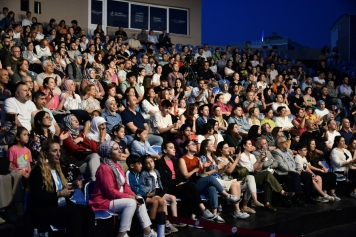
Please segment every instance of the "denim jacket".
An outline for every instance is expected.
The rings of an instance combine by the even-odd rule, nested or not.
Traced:
[[[145,194],[146,197],[148,195],[146,194],[150,191],[152,191],[152,195],[155,196],[156,189],[155,178],[146,170],[141,173],[140,180],[141,189]],[[159,186],[162,190],[163,191],[164,189],[160,178],[160,174],[158,170],[155,169],[154,171],[156,172],[157,176],[157,181]]]
[[[126,175],[128,183],[134,193],[139,196],[146,197],[147,194],[141,189],[140,182],[140,173],[136,173],[130,170],[129,169],[126,173]]]

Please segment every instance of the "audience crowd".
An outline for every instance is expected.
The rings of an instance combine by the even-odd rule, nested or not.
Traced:
[[[118,236],[126,236],[131,227],[132,218],[135,213],[145,236],[157,236],[155,229],[163,228],[165,233],[177,232],[185,224],[168,222],[165,215],[177,216],[177,198],[186,209],[186,217],[196,220],[200,218],[219,223],[225,222],[218,210],[222,200],[232,207],[227,211],[234,218],[245,219],[262,208],[275,212],[274,202],[284,207],[303,206],[308,203],[341,201],[335,191],[337,179],[343,177],[352,183],[351,197],[356,198],[356,94],[351,79],[328,66],[329,59],[321,58],[316,68],[316,75],[307,74],[303,62],[280,57],[271,49],[266,57],[246,44],[247,49],[220,48],[212,49],[206,44],[195,50],[191,47],[172,43],[169,33],[165,30],[157,36],[151,29],[148,34],[145,29],[130,38],[121,26],[114,36],[107,36],[99,24],[91,36],[72,19],[70,27],[62,19],[57,26],[55,18],[44,26],[28,11],[23,22],[16,22],[15,13],[4,7],[0,22],[0,105],[1,111],[0,224],[10,220],[26,193],[27,204],[26,213],[32,217],[33,227],[46,231],[50,225],[64,226],[68,236],[92,236],[95,223],[94,211],[103,210],[121,214]],[[88,206],[76,204],[69,199],[75,190],[83,188],[82,182],[95,182]],[[147,213],[146,205],[151,207]]]

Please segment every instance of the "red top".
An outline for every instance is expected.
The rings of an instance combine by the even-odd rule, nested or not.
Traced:
[[[89,149],[96,153],[97,153],[98,144],[95,141],[91,140],[85,136],[81,131],[78,135],[78,137],[82,137],[83,138],[83,142],[78,143],[78,144],[74,142],[74,140],[73,136],[69,136],[68,138],[63,141],[63,146],[66,151],[71,155],[73,155],[76,153],[87,151],[87,149]],[[64,130],[64,133],[68,132],[68,130]]]
[[[297,130],[299,132],[300,136],[306,131],[306,126],[305,123],[303,128],[298,127]],[[294,119],[297,121],[300,125],[302,121],[302,120],[297,117],[297,118]]]
[[[218,106],[220,107],[222,112],[230,112],[230,110],[228,106],[224,104],[222,104],[218,102],[217,102],[213,104],[211,108],[210,115],[212,117],[216,116],[214,114],[214,108]]]
[[[190,172],[196,168],[197,167],[197,163],[200,163],[200,159],[194,155],[192,159],[188,158],[185,154],[181,159],[184,159],[187,169],[188,172]],[[198,173],[202,172],[202,167],[200,164],[200,168],[198,172]]]
[[[109,211],[110,201],[117,199],[128,198],[132,195],[135,195],[126,181],[126,177],[122,168],[118,164],[114,164],[118,170],[125,179],[125,182],[123,186],[123,192],[120,192],[120,188],[119,188],[114,174],[108,165],[104,164],[101,164],[98,169],[96,173],[96,179],[93,192],[90,197],[89,204],[95,212],[97,210],[102,210]]]

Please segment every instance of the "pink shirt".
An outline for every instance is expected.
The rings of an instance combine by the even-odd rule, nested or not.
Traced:
[[[216,104],[215,102],[211,108],[210,115],[212,117],[214,117],[214,108],[218,106],[220,107],[222,112],[230,112],[230,111],[227,105],[219,103],[220,102],[216,102]]]
[[[26,147],[24,147],[22,148],[15,145],[14,145],[10,147],[7,153],[7,156],[9,160],[12,165],[12,167],[19,170],[28,171],[28,164],[33,161],[32,160],[31,151]]]
[[[47,108],[50,110],[56,110],[60,102],[59,103],[59,98],[57,94],[53,93],[53,96],[54,98],[51,105]],[[51,99],[50,95],[49,97],[48,95],[46,98],[46,103],[48,103]],[[47,94],[47,91],[45,90],[41,91]]]
[[[176,178],[176,174],[174,168],[174,166],[172,160],[165,160],[166,163],[170,170],[171,170],[172,174],[172,180],[175,180]]]
[[[123,192],[120,192],[116,179],[112,171],[109,166],[105,164],[101,164],[98,169],[96,173],[96,179],[93,192],[90,197],[89,204],[94,211],[99,210],[105,210],[105,211],[109,210],[110,201],[117,199],[125,198],[129,198],[130,196],[135,194],[127,183],[126,178],[123,187]],[[124,171],[118,164],[114,164],[124,178],[125,176]]]

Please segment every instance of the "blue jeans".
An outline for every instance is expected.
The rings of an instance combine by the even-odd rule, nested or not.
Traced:
[[[160,136],[152,134],[148,134],[148,141],[152,147],[154,145],[161,146],[163,142],[163,138]],[[123,139],[129,147],[130,143],[134,140],[134,134],[130,134],[132,135],[126,135],[124,139]]]
[[[209,199],[209,202],[212,209],[216,209],[218,206],[218,199],[217,192],[219,192],[221,194],[223,192],[223,188],[220,184],[216,179],[216,178],[211,176],[207,176],[198,180],[197,184],[196,182],[196,187],[199,193],[202,194],[206,195]]]

